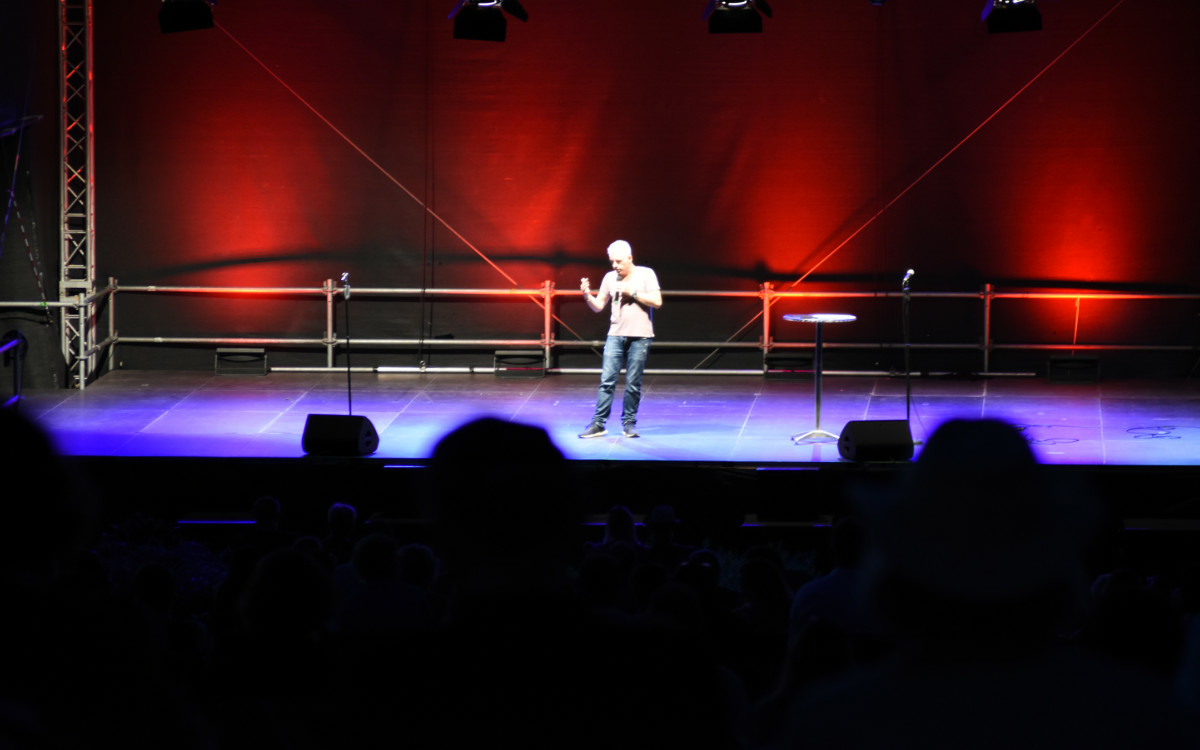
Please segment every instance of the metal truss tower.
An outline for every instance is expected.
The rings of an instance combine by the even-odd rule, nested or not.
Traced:
[[[61,323],[61,346],[69,377],[76,387],[83,388],[96,365],[95,341],[97,323],[95,245],[93,118],[93,4],[92,0],[59,0],[59,23],[61,62],[60,94],[61,138],[60,264],[59,301],[73,300],[78,303],[74,309],[63,308]]]

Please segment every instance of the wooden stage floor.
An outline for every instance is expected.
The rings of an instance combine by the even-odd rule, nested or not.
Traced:
[[[794,444],[791,437],[816,426],[813,380],[770,380],[757,376],[646,376],[637,439],[619,438],[619,416],[609,422],[610,436],[587,440],[577,438],[593,412],[597,376],[552,374],[542,379],[502,379],[490,374],[355,374],[353,413],[368,416],[381,436],[378,452],[368,458],[324,459],[304,455],[300,439],[309,413],[346,413],[345,375],[278,373],[257,376],[171,371],[115,371],[84,389],[28,392],[20,408],[44,427],[63,454],[86,466],[123,502],[136,509],[152,505],[171,516],[245,509],[257,494],[292,492],[311,496],[315,513],[340,497],[394,516],[417,515],[410,501],[419,494],[421,467],[440,438],[460,424],[487,415],[541,426],[586,476],[589,512],[601,515],[614,501],[606,488],[636,481],[647,488],[645,503],[703,504],[707,513],[733,509],[749,518],[822,519],[837,511],[849,477],[888,477],[908,463],[862,464],[841,458],[835,439]],[[1127,380],[1080,384],[1051,382],[1044,378],[941,379],[913,378],[911,424],[917,457],[926,438],[946,419],[994,417],[1019,425],[1043,464],[1086,476],[1122,518],[1200,520],[1200,379]],[[820,427],[838,435],[848,421],[904,419],[906,382],[901,378],[825,376]],[[619,415],[620,390],[613,411]]]
[[[381,438],[375,458],[404,461],[427,459],[440,436],[471,419],[487,415],[543,426],[567,457],[574,460],[691,462],[765,465],[842,462],[834,439],[794,444],[790,437],[814,428],[815,406],[812,380],[769,380],[753,376],[646,376],[637,440],[619,437],[620,390],[615,401],[609,436],[584,441],[576,436],[587,424],[594,406],[596,377],[583,375],[550,375],[541,379],[502,379],[489,374],[365,375],[354,375],[353,412],[370,418]],[[170,371],[115,371],[80,390],[28,392],[20,408],[51,433],[61,452],[75,456],[156,456],[250,458],[302,457],[301,438],[308,413],[346,413],[347,400],[345,375],[278,373],[256,376]],[[1200,379],[1138,380],[1076,384],[1050,382],[1043,378],[913,379],[911,425],[918,456],[922,443],[942,421],[956,417],[995,417],[1020,426],[1043,463],[1101,466],[1200,466]],[[838,435],[847,421],[904,419],[906,413],[904,379],[829,375],[823,381],[821,428]]]

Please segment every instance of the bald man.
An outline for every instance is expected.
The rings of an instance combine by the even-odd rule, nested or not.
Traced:
[[[588,278],[581,278],[581,288],[588,308],[598,313],[611,304],[610,324],[603,355],[602,372],[594,417],[579,438],[596,438],[607,434],[606,423],[610,415],[616,384],[623,367],[626,372],[622,419],[622,435],[631,438],[640,437],[636,430],[637,413],[641,398],[641,386],[645,363],[654,334],[653,311],[662,306],[662,295],[655,272],[648,267],[634,265],[630,243],[618,239],[607,247],[607,254],[613,270],[606,273],[597,292],[593,295]]]

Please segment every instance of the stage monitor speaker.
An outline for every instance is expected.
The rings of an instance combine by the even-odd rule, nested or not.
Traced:
[[[214,363],[214,370],[217,375],[266,375],[268,370],[266,349],[258,348],[217,348]]]
[[[839,454],[844,458],[853,461],[896,461],[912,459],[913,453],[913,442],[908,420],[874,420],[872,421],[851,421],[846,424],[839,438],[838,445]]]
[[[1100,381],[1100,359],[1095,356],[1051,356],[1048,361],[1047,369],[1048,379],[1052,382],[1079,383],[1095,383]]]
[[[786,353],[769,353],[764,356],[764,378],[770,380],[791,380],[802,379],[811,380],[813,376],[813,358],[811,354],[798,354]]]
[[[375,452],[379,442],[378,434],[370,420],[363,416],[345,415],[309,414],[306,422],[302,440],[303,451],[308,454],[332,456],[364,456]]]
[[[494,375],[499,378],[544,378],[546,369],[545,356],[543,350],[504,350],[494,352]]]

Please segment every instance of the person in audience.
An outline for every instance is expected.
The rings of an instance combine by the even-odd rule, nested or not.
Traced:
[[[1080,644],[1112,659],[1139,665],[1166,676],[1172,675],[1179,659],[1182,642],[1181,621],[1168,598],[1169,592],[1153,590],[1141,574],[1127,567],[1100,574],[1090,586],[1089,608],[1082,627],[1076,638]]]
[[[1049,480],[1019,430],[997,420],[953,420],[941,424],[893,493],[860,500],[859,512],[867,532],[862,588],[897,637],[894,651],[885,659],[803,691],[788,708],[777,731],[758,745],[775,748],[1062,748],[1195,747],[1195,737],[1163,681],[1152,674],[1102,659],[1058,639],[1058,624],[1086,599],[1086,551],[1098,528],[1099,512],[1091,496]]]
[[[769,556],[758,555],[744,561],[739,572],[741,600],[733,613],[744,626],[746,645],[742,673],[749,695],[755,699],[761,698],[774,687],[778,679],[780,667],[785,661],[788,645],[788,615],[793,593],[788,586],[781,565]]]
[[[202,686],[203,699],[217,725],[222,746],[319,746],[336,740],[336,712],[328,710],[336,695],[333,690],[336,661],[330,645],[329,626],[334,610],[334,596],[328,572],[317,560],[289,546],[260,557],[237,601],[236,622],[216,639],[211,664]]]
[[[861,622],[864,616],[861,611],[862,603],[859,597],[859,574],[863,543],[861,523],[855,516],[845,516],[836,521],[831,529],[829,545],[832,566],[826,574],[812,579],[797,590],[792,602],[789,618],[789,633],[794,638],[810,620],[819,619],[839,625],[848,632],[861,629]]]
[[[672,506],[663,504],[653,507],[649,515],[645,518],[644,527],[647,537],[644,559],[650,562],[661,564],[672,572],[695,551],[695,547],[676,542],[676,535],[679,522]]]
[[[864,544],[862,523],[854,514],[837,519],[830,531],[829,549],[832,567],[825,575],[814,578],[798,588],[793,599],[789,616],[789,641],[796,639],[810,621],[819,621],[841,629],[846,636],[856,662],[863,663],[886,653],[890,639],[884,625],[875,614],[869,611],[869,603],[861,594],[861,564]]]
[[[335,502],[329,508],[326,514],[326,533],[322,541],[323,547],[332,556],[335,566],[349,562],[358,539],[359,530],[357,520],[357,511],[355,507],[349,504],[341,502]]]
[[[595,616],[579,598],[574,571],[583,543],[573,470],[543,428],[483,418],[449,433],[435,448],[431,462],[430,498],[437,528],[436,538],[451,584],[446,618],[418,657],[425,663],[409,671],[425,687],[414,713],[440,728],[439,741],[446,746],[468,746],[476,741],[529,743],[555,747],[679,746],[731,748],[736,744],[719,670],[691,632],[668,626]],[[471,721],[462,720],[463,706],[469,706]]]
[[[423,590],[428,594],[432,595],[440,570],[440,564],[432,549],[426,545],[413,543],[402,546],[398,552],[398,572],[400,579]]]
[[[623,505],[616,505],[611,507],[606,517],[604,538],[599,542],[587,542],[586,547],[587,552],[600,552],[621,557],[631,554],[635,557],[640,557],[644,550],[644,546],[637,538],[635,519],[631,511]]]
[[[356,544],[352,560],[353,569],[361,584],[357,589],[337,605],[331,628],[338,633],[401,634],[429,627],[433,621],[433,613],[427,592],[401,579],[398,545],[393,537],[384,533],[373,533],[363,538]]]

